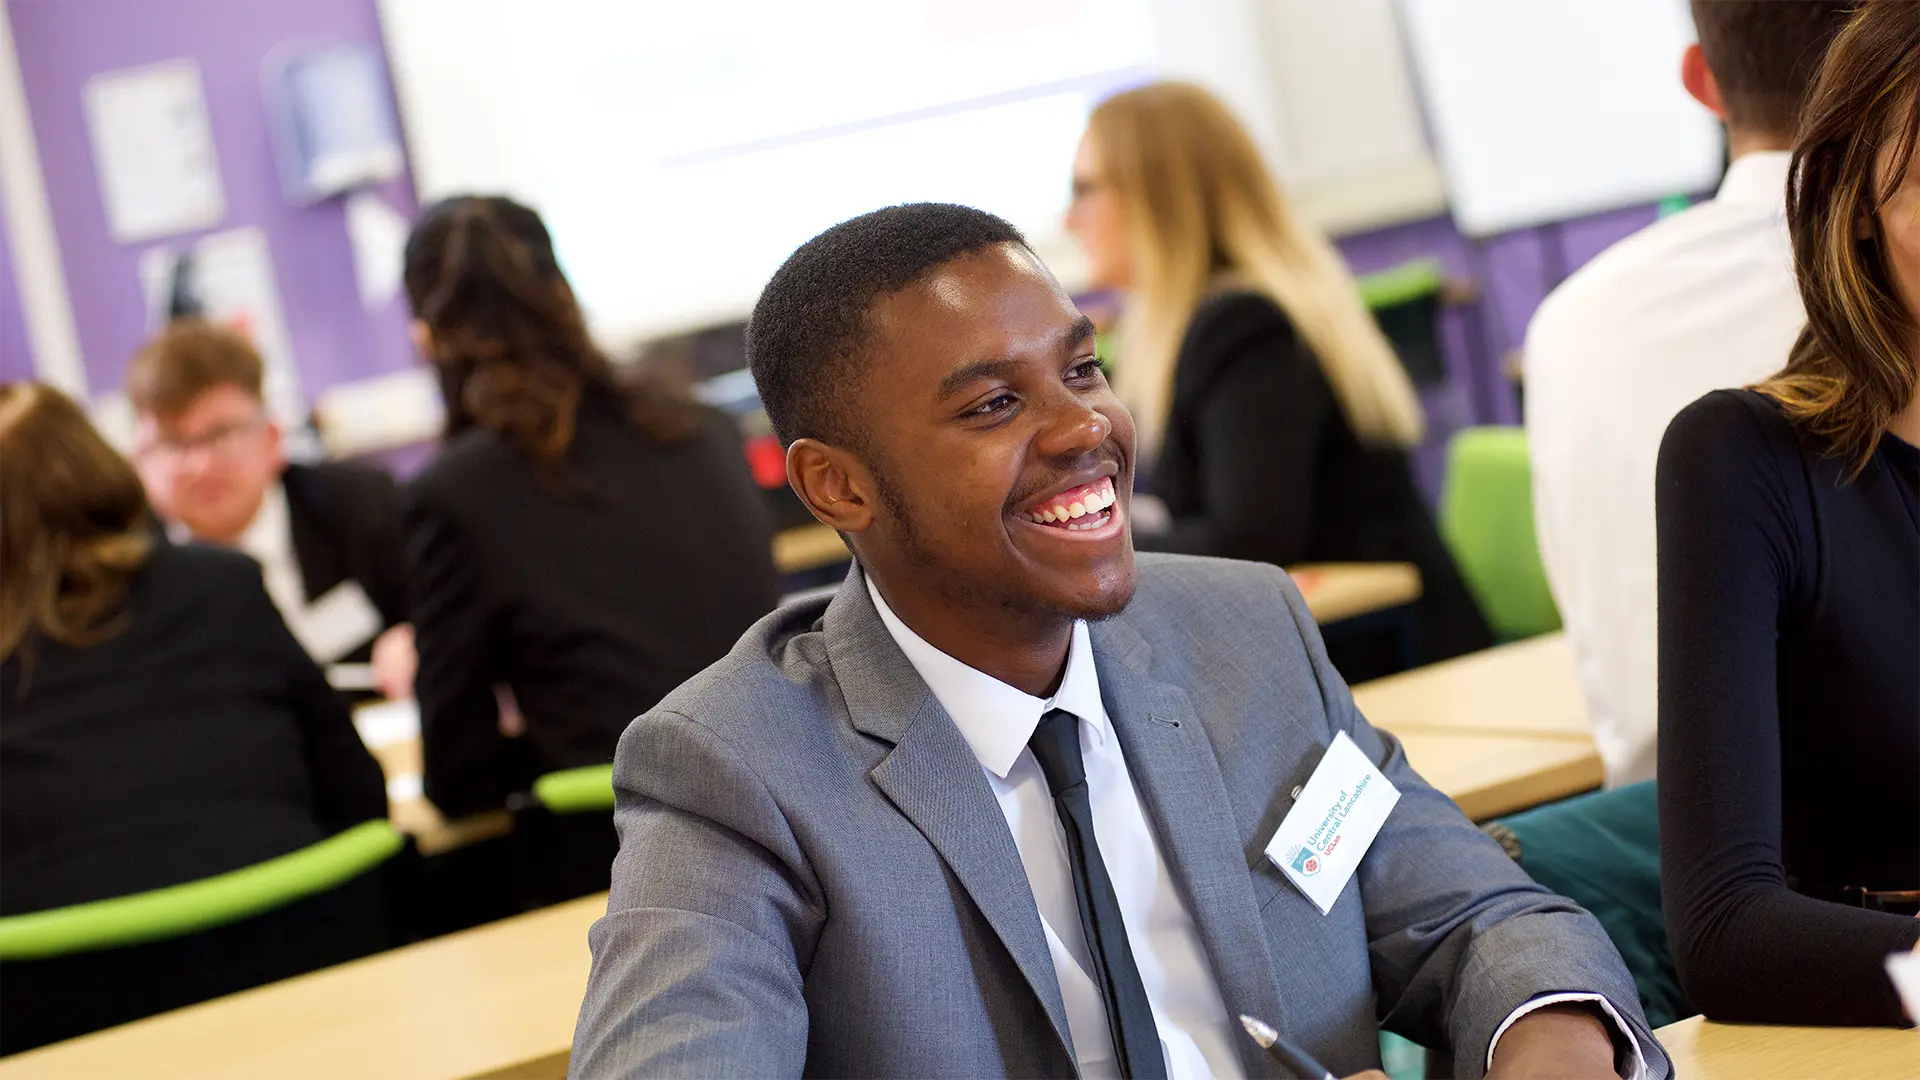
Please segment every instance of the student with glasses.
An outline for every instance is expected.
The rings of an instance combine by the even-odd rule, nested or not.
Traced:
[[[260,562],[269,594],[299,641],[319,664],[372,661],[377,687],[389,697],[410,696],[415,663],[411,628],[407,623],[398,489],[390,476],[377,468],[342,462],[292,464],[286,460],[280,431],[264,409],[262,359],[242,335],[202,320],[178,320],[149,342],[132,360],[125,384],[138,418],[134,459],[150,501],[172,539],[238,549]]]

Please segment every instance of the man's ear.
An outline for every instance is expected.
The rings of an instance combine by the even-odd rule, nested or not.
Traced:
[[[810,438],[794,440],[787,450],[786,465],[789,484],[817,520],[843,533],[861,533],[873,523],[876,489],[871,474],[855,456],[844,449]]]
[[[1696,43],[1688,46],[1683,53],[1681,68],[1682,83],[1689,95],[1717,116],[1724,122],[1727,118],[1725,105],[1716,79],[1707,64],[1701,47]]]

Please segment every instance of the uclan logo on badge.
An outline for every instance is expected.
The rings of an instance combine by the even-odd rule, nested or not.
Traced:
[[[1292,868],[1303,876],[1311,876],[1318,873],[1321,868],[1321,858],[1311,849],[1303,847],[1297,849],[1291,861]]]

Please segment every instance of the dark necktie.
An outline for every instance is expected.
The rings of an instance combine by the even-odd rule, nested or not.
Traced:
[[[1136,1080],[1163,1080],[1167,1076],[1152,1012],[1129,945],[1120,907],[1096,840],[1076,715],[1056,708],[1042,717],[1029,744],[1050,788],[1065,836],[1077,904],[1095,980],[1103,996],[1121,1075]]]

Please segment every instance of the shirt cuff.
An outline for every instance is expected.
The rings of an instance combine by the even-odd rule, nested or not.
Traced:
[[[1560,992],[1536,996],[1516,1008],[1495,1031],[1490,1044],[1485,1068],[1491,1069],[1495,1050],[1500,1039],[1514,1023],[1531,1012],[1550,1005],[1570,1003],[1597,1003],[1632,1050],[1634,1064],[1632,1070],[1625,1075],[1625,1080],[1647,1080],[1651,1075],[1640,1045],[1632,1027],[1624,1021],[1611,1002],[1601,995],[1592,993]]]

